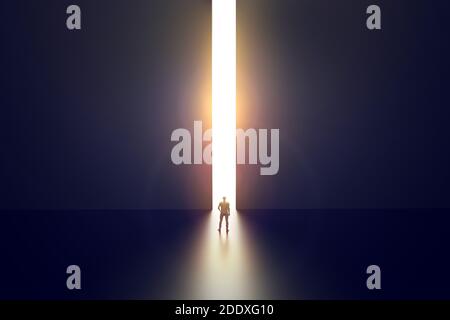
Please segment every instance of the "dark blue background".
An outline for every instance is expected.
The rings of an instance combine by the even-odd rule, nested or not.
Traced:
[[[448,25],[450,6],[447,1],[279,0],[238,0],[238,123],[239,127],[280,128],[280,173],[274,177],[260,177],[258,167],[238,167],[238,208],[271,210],[243,211],[244,219],[274,259],[285,260],[284,267],[292,279],[291,286],[273,296],[287,298],[449,298],[448,260],[450,191],[448,103],[450,52]],[[1,275],[0,298],[74,298],[64,288],[66,274],[60,271],[75,260],[89,268],[92,286],[81,292],[80,298],[165,298],[162,288],[147,288],[141,281],[140,271],[150,281],[158,278],[165,264],[182,252],[186,234],[192,234],[204,216],[188,209],[210,209],[211,197],[211,168],[207,166],[177,167],[170,162],[170,133],[178,127],[191,128],[194,119],[209,123],[211,1],[141,1],[76,1],[82,8],[83,30],[70,33],[65,27],[67,1],[2,1],[0,8],[1,53],[0,180]],[[383,266],[383,293],[368,292],[363,286],[364,268],[373,262]],[[369,32],[365,27],[365,8],[374,2],[382,7],[382,31]]]

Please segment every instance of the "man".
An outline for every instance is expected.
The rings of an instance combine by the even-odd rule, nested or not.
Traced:
[[[223,201],[219,204],[218,208],[220,212],[220,218],[219,227],[218,231],[221,232],[221,227],[223,218],[225,217],[226,223],[226,231],[228,234],[229,230],[229,223],[228,218],[230,214],[230,206],[228,202],[226,201],[226,197],[223,197]]]

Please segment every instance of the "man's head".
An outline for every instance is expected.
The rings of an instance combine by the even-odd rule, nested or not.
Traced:
[[[226,197],[224,196],[223,198],[223,202],[226,202]]]

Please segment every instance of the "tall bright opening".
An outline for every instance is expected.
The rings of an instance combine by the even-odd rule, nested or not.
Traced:
[[[212,180],[213,210],[217,210],[216,209],[223,196],[226,196],[232,210],[236,209],[236,0],[212,0]]]

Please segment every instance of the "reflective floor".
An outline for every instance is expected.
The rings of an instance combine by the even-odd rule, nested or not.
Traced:
[[[0,298],[19,299],[385,299],[450,298],[450,279],[447,275],[450,269],[449,244],[450,210],[419,210],[277,210],[233,212],[230,218],[230,233],[217,231],[219,214],[199,211],[74,211],[0,212],[0,271],[2,275],[0,286]],[[366,290],[366,267],[372,264],[380,265],[382,273],[382,290],[377,292]],[[79,265],[82,271],[82,291],[70,291],[66,289],[66,267],[73,264]]]

